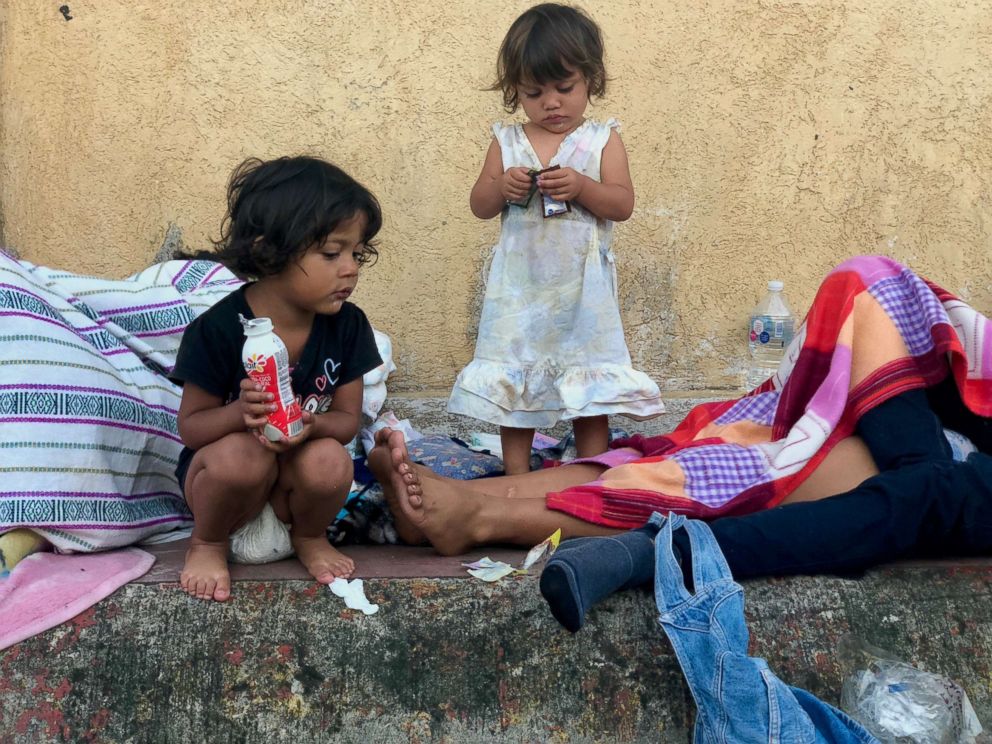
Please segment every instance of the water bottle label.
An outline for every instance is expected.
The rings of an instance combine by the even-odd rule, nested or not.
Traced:
[[[777,346],[783,346],[791,341],[793,323],[779,319],[774,319],[769,316],[752,316],[749,334],[749,339],[752,344],[765,345],[775,340]]]
[[[771,319],[766,316],[756,316],[751,318],[751,329],[749,335],[750,341],[754,343],[767,344],[770,338],[769,330],[772,326]]]

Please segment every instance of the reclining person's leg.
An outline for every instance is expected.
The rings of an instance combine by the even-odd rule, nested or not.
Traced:
[[[924,462],[881,473],[847,493],[819,501],[789,505],[749,515],[715,520],[710,525],[736,579],[772,575],[858,572],[887,561],[913,557],[987,554],[992,551],[992,459],[978,452],[966,462]]]
[[[868,448],[878,468],[882,472],[917,463],[929,461],[951,461],[951,448],[943,432],[943,425],[931,407],[925,390],[918,389],[902,393],[882,403],[865,413],[858,422],[857,432]]]
[[[792,504],[744,516],[719,518],[709,524],[736,580],[768,576],[859,572],[883,562],[904,558],[992,554],[992,457],[976,452],[965,462],[924,462],[881,473],[847,493],[816,501]],[[653,550],[648,547],[652,529],[647,526],[607,540],[594,539],[577,541],[570,549],[555,555],[545,568],[541,589],[557,619],[572,632],[582,626],[586,611],[601,598],[638,582],[647,584],[654,572]],[[690,557],[687,532],[680,530],[672,535],[676,557]],[[691,582],[691,565],[681,560],[687,583]]]
[[[962,400],[960,392],[952,376],[948,375],[945,380],[927,389],[926,393],[931,407],[940,419],[944,427],[956,431],[970,439],[979,451],[992,455],[992,418],[980,416],[969,410]]]

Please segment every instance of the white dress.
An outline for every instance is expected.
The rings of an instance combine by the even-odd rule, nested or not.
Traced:
[[[546,429],[561,420],[618,413],[641,420],[664,412],[658,386],[644,373],[633,369],[624,337],[617,299],[614,257],[610,248],[613,222],[599,219],[575,203],[569,213],[544,219],[539,191],[525,208],[509,205],[502,210],[500,240],[494,251],[481,315],[475,357],[459,374],[448,402],[448,410],[502,426]],[[549,165],[569,166],[599,182],[601,155],[612,130],[620,125],[612,119],[605,123],[587,120],[564,139]],[[521,124],[495,125],[492,129],[501,149],[503,169],[520,166],[541,170],[542,166]]]

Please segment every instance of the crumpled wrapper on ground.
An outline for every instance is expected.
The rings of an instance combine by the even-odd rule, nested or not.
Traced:
[[[380,605],[370,603],[364,592],[364,583],[362,579],[356,579],[349,581],[339,577],[333,580],[328,586],[330,592],[344,600],[346,608],[359,610],[366,615],[371,615],[377,613]]]
[[[520,569],[516,569],[503,561],[494,561],[487,556],[472,563],[461,564],[468,569],[468,573],[474,577],[487,582],[494,582],[514,573],[526,573],[538,562],[551,556],[559,546],[562,531],[558,529],[550,536],[530,550],[522,563]]]

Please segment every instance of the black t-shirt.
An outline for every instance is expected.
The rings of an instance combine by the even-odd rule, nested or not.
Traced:
[[[345,301],[337,315],[315,315],[312,328],[298,361],[290,374],[293,390],[302,408],[315,414],[326,412],[330,407],[335,388],[355,380],[382,363],[370,324],[365,315],[356,305]],[[245,338],[238,315],[255,318],[245,298],[245,290],[248,285],[243,285],[190,323],[184,333],[170,379],[179,384],[190,382],[228,402],[240,396],[240,381],[247,376],[241,360],[241,351]]]

